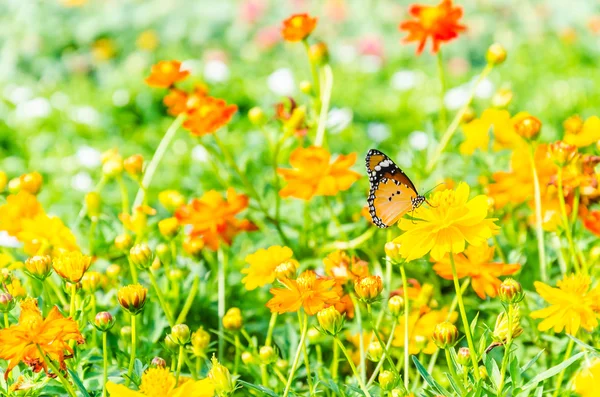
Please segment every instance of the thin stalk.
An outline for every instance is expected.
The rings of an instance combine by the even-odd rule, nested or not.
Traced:
[[[375,380],[385,361],[386,357],[390,360],[388,353],[392,343],[397,323],[397,319],[394,319],[391,330],[390,334],[386,343],[384,353],[382,359],[378,363],[369,380],[367,383],[368,388]],[[391,366],[395,373],[396,371],[396,367],[392,361]]]
[[[46,280],[46,281],[50,286],[52,290],[59,300],[62,306],[64,307],[69,305],[69,303],[63,292],[59,287],[53,280],[50,276]]]
[[[561,371],[558,376],[556,381],[555,390],[553,394],[553,397],[557,397],[562,389],[561,390],[562,383],[565,373],[566,367],[561,370]],[[565,354],[562,361],[563,362],[567,361],[570,357],[574,346],[574,339],[570,338]]]
[[[286,385],[284,392],[283,397],[287,397],[290,391],[293,380],[299,361],[302,350],[302,346],[304,345],[308,329],[307,324],[309,322],[305,322],[302,327],[300,341],[296,351],[290,372],[287,380]]]
[[[450,348],[446,348],[445,350],[444,348],[448,368],[453,379],[457,380],[457,382],[459,378],[453,363],[450,352]],[[457,383],[459,387],[461,390],[461,394],[465,395],[464,394],[464,390],[460,383]]]
[[[271,346],[272,341],[272,337],[275,325],[277,320],[278,314],[277,312],[273,312],[270,319],[266,338],[265,342],[265,346]]]
[[[408,390],[409,384],[409,313],[410,311],[408,295],[408,284],[406,275],[405,270],[405,264],[401,262],[400,266],[403,288],[403,296],[405,308],[404,309],[404,318],[405,322],[404,333],[404,386],[406,390]]]
[[[236,332],[234,336],[234,347],[235,351],[234,358],[234,372],[233,370],[234,375],[238,375],[239,366],[241,354],[240,341],[239,334]]]
[[[309,388],[309,395],[312,396],[314,395],[314,388],[310,366],[310,359],[308,353],[306,342],[302,344],[302,350],[304,358],[308,386]],[[308,329],[308,317],[305,313],[302,320],[302,313],[298,312],[299,321],[304,323],[304,327]]]
[[[220,247],[217,254],[218,258],[218,313],[219,321],[218,328],[219,332],[218,345],[218,358],[221,363],[223,361],[224,347],[224,333],[223,318],[225,314],[226,306],[226,285],[227,263],[227,256]]]
[[[536,234],[537,238],[539,259],[540,273],[541,282],[547,282],[548,280],[545,249],[542,210],[541,197],[540,184],[538,174],[535,163],[534,150],[532,146],[529,152],[530,156],[532,171],[534,187],[535,214],[536,216]]]
[[[176,374],[176,382],[175,387],[177,387],[178,386],[181,370],[183,364],[184,358],[184,345],[180,345],[179,348],[177,365]]]
[[[129,257],[129,255],[127,255],[130,271],[131,277],[134,284],[137,284],[138,282],[138,278],[137,269],[135,265],[131,260]]]
[[[508,325],[508,329],[507,340],[505,344],[505,350],[501,368],[500,379],[497,391],[497,396],[502,397],[503,393],[502,392],[504,385],[505,376],[507,367],[509,361],[511,345],[512,345],[513,313],[513,305],[509,303],[507,313]]]
[[[156,279],[151,269],[149,269],[148,273],[152,285],[158,298],[161,307],[171,328],[176,324],[174,320],[170,310],[164,297],[161,289],[157,283]]]
[[[447,124],[447,113],[444,101],[444,97],[446,92],[447,87],[444,69],[443,62],[442,51],[440,50],[437,54],[437,65],[438,73],[440,81],[440,92],[439,96],[440,100],[440,131],[446,128]]]
[[[314,87],[315,94],[317,102],[317,110],[319,107],[318,102],[321,94],[320,87],[320,82],[316,63],[311,60],[310,53],[310,47],[307,40],[302,40],[303,44],[305,48],[309,61]]]
[[[334,338],[341,350],[344,354],[351,368],[353,373],[357,379],[359,384],[360,388],[367,397],[371,397],[371,396],[362,378],[359,374],[355,365],[352,359],[347,350],[339,338],[336,336]],[[362,334],[361,337],[362,339]]]
[[[120,174],[116,176],[116,180],[118,184],[120,190],[121,198],[121,204],[122,208],[121,210],[122,214],[126,215],[129,214],[129,194],[126,186],[124,182],[123,178],[124,177]],[[125,233],[125,224],[123,224],[123,230]]]
[[[103,356],[103,396],[106,397],[107,395],[106,385],[108,380],[108,358],[107,337],[107,332],[102,332],[102,336]]]
[[[45,362],[58,377],[63,385],[69,396],[73,397],[77,397],[77,396],[71,385],[60,371],[48,356],[44,352],[39,345],[36,345],[38,351],[43,358]]]
[[[135,208],[142,204],[145,196],[145,193],[148,189],[153,179],[155,173],[160,163],[172,141],[174,138],[177,131],[183,122],[185,117],[185,112],[174,119],[170,126],[168,128],[160,142],[151,160],[148,164],[144,172],[144,175],[134,201],[133,208]]]
[[[4,315],[4,324],[5,328],[9,328],[10,324],[9,323],[9,317],[7,312],[5,312]]]
[[[383,350],[383,354],[380,362],[387,360],[392,368],[395,375],[399,377],[400,375],[397,370],[389,352],[387,343],[384,342],[379,334],[379,327],[374,323],[370,304],[367,305],[369,317],[369,322],[375,336],[380,345]]]
[[[365,345],[363,335],[362,315],[361,314],[360,306],[354,295],[355,294],[350,294],[354,307],[355,312],[355,316],[359,331],[359,342],[360,360],[359,364],[360,368],[361,382],[366,382],[366,354]]]
[[[578,265],[577,255],[575,251],[575,246],[573,241],[572,232],[566,208],[564,196],[563,175],[563,168],[559,166],[557,172],[557,183],[559,204],[563,226],[567,240],[571,257],[573,267],[575,271],[582,270]]]
[[[77,284],[73,283],[69,285],[70,293],[70,308],[69,315],[74,321],[75,319],[75,314],[76,306],[75,301],[76,303],[77,288]]]
[[[480,377],[479,371],[477,370],[478,368],[476,355],[477,355],[470,329],[470,325],[467,318],[463,300],[461,287],[458,280],[456,268],[454,258],[454,254],[450,251],[450,259],[455,289],[457,295],[457,299],[459,310],[465,330],[465,334],[467,339],[468,345],[471,352],[471,358],[474,370],[474,374],[477,381],[479,381]]]
[[[329,65],[325,65],[323,69],[324,83],[324,88],[322,98],[322,103],[320,109],[319,119],[317,129],[315,140],[315,146],[323,146],[325,139],[325,126],[326,128],[328,114],[333,85],[333,75],[331,67]]]
[[[90,256],[94,256],[94,247],[96,231],[98,222],[97,217],[93,217],[93,218],[90,225],[89,236],[89,248]]]
[[[137,339],[136,332],[136,316],[131,314],[131,349],[130,360],[128,368],[126,385],[129,386],[133,372],[136,354],[136,344]]]
[[[333,347],[332,345],[333,354],[331,366],[331,370],[330,370],[332,378],[335,382],[338,378],[339,358],[339,349],[337,344],[334,339]]]
[[[193,304],[195,298],[199,289],[200,278],[197,275],[194,279],[192,286],[189,292],[183,307],[179,315],[175,321],[175,324],[179,324],[184,323],[187,315]]]

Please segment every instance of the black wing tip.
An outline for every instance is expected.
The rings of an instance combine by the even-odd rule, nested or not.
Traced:
[[[372,149],[374,148],[370,149],[367,153],[367,157],[374,155],[380,154],[384,154],[382,152],[376,149]]]

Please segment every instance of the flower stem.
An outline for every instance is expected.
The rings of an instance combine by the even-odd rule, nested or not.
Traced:
[[[75,305],[76,300],[77,290],[77,284],[73,283],[69,285],[70,291],[70,308],[69,315],[71,319],[75,320],[75,316],[76,304]]]
[[[391,358],[388,353],[392,343],[397,323],[397,319],[395,319],[392,326],[388,340],[386,343],[384,353],[381,360],[379,361],[368,382],[367,383],[367,387],[371,385],[375,380],[384,363],[386,358],[391,361]],[[397,369],[393,362],[391,362],[391,366],[393,371],[397,374]]]
[[[366,380],[366,362],[365,345],[363,335],[362,315],[361,314],[360,306],[354,295],[355,294],[349,294],[352,300],[354,306],[356,322],[357,322],[359,334],[359,342],[360,360],[359,364],[360,368],[360,380],[363,384]]]
[[[446,128],[447,124],[447,113],[444,101],[444,97],[446,92],[447,87],[445,75],[443,62],[442,51],[440,50],[437,54],[437,65],[440,82],[440,131]]]
[[[284,392],[283,397],[287,397],[290,391],[293,380],[299,361],[302,350],[302,346],[304,345],[308,329],[308,321],[302,325],[300,341],[296,351],[295,355],[286,384]]]
[[[317,109],[319,108],[318,103],[319,103],[321,90],[320,89],[320,82],[316,63],[311,60],[309,53],[310,47],[306,39],[302,41],[304,46],[309,60],[314,87],[315,94],[317,103]]]
[[[121,174],[120,174],[115,177],[119,186],[121,197],[121,204],[122,208],[121,210],[122,214],[126,215],[129,214],[129,195],[128,191]],[[125,231],[125,226],[123,223],[123,228]]]
[[[176,382],[175,387],[177,387],[178,386],[180,374],[184,359],[184,345],[180,345],[179,348],[177,365],[176,374]]]
[[[529,153],[531,162],[533,179],[536,222],[536,231],[538,247],[540,276],[542,282],[548,282],[546,261],[543,226],[541,196],[540,185],[538,174],[535,163],[534,149],[531,146]]]
[[[403,288],[403,296],[405,308],[404,309],[404,318],[405,322],[404,333],[404,386],[406,390],[408,390],[409,384],[409,317],[410,311],[408,295],[408,284],[406,275],[405,271],[405,267],[404,263],[401,263],[400,266]]]
[[[50,286],[52,290],[59,300],[61,304],[63,307],[68,305],[69,303],[66,298],[63,292],[59,287],[52,279],[53,278],[49,277],[45,280]]]
[[[233,373],[234,375],[238,375],[239,364],[240,360],[241,353],[240,342],[239,334],[236,332],[234,336],[234,346],[235,350],[234,361],[234,368]]]
[[[136,354],[136,339],[137,341],[136,332],[136,316],[131,314],[131,349],[130,360],[128,368],[126,385],[129,386],[133,372]]]
[[[224,333],[223,318],[225,314],[226,306],[226,287],[227,257],[220,247],[217,253],[218,259],[218,313],[219,321],[218,328],[219,332],[218,345],[218,356],[219,362],[223,362],[224,346]]]
[[[7,312],[5,312],[4,315],[4,324],[5,328],[9,328],[10,324],[9,323],[9,317]]]
[[[480,374],[478,370],[477,350],[475,349],[469,323],[467,318],[463,300],[462,295],[462,290],[458,278],[454,258],[454,254],[451,252],[449,253],[455,290],[457,295],[457,299],[459,310],[465,330],[465,334],[467,339],[468,345],[471,352],[470,356],[473,364],[474,373],[476,380],[480,380]]]
[[[339,357],[339,348],[337,344],[334,339],[334,342],[332,348],[333,352],[333,356],[331,366],[331,375],[333,380],[335,381],[338,379]]]
[[[512,344],[513,324],[513,304],[508,304],[507,318],[508,320],[508,329],[507,340],[505,344],[505,349],[500,375],[500,379],[497,391],[497,396],[500,397],[504,394],[502,393],[503,389],[506,371],[509,360],[511,344]]]
[[[148,274],[152,285],[158,298],[161,307],[166,317],[171,328],[176,324],[171,313],[166,301],[162,293],[162,291],[157,282],[152,270],[149,268]]]
[[[371,397],[371,396],[362,378],[358,373],[357,369],[352,359],[347,350],[339,338],[336,336],[334,338],[341,350],[344,354],[351,368],[353,373],[357,379],[359,384],[360,388],[367,397]],[[362,333],[361,338],[362,340]]]
[[[139,188],[134,201],[133,208],[137,207],[143,203],[147,191],[153,179],[155,173],[159,165],[174,137],[177,131],[183,122],[185,117],[185,112],[177,116],[168,128],[160,142],[150,162],[146,168]]]
[[[265,342],[265,346],[271,346],[272,341],[272,337],[275,325],[277,320],[278,314],[277,312],[273,312],[271,315],[270,322],[269,320],[269,325]]]
[[[577,255],[575,251],[575,246],[573,241],[572,232],[566,208],[564,196],[563,175],[563,168],[559,166],[557,172],[557,182],[559,205],[565,233],[568,243],[571,256],[572,263],[575,270],[583,270],[578,266],[578,262]]]
[[[312,396],[314,395],[314,388],[310,366],[310,360],[308,355],[308,351],[306,342],[302,344],[302,350],[304,358],[308,386],[309,388],[309,395]],[[300,323],[304,323],[304,328],[308,328],[308,317],[305,313],[302,320],[302,314],[299,311],[298,315]]]
[[[200,279],[197,275],[194,279],[193,283],[183,307],[179,315],[175,321],[175,324],[179,324],[184,323],[187,315],[193,303],[198,291]]]
[[[557,397],[562,389],[561,388],[566,368],[566,367],[561,370],[561,371],[558,376],[556,381],[555,390],[553,394],[553,397]],[[564,357],[562,361],[563,362],[567,361],[570,357],[574,346],[574,338],[569,338],[569,342],[566,349]]]
[[[317,129],[315,140],[315,146],[322,146],[324,142],[325,138],[325,126],[326,128],[328,114],[333,85],[333,75],[331,67],[329,65],[325,65],[323,69],[324,77],[324,84],[325,84],[322,97],[322,103],[320,109],[319,119]]]
[[[476,90],[479,85],[490,72],[493,68],[493,65],[487,64],[473,85],[466,102],[458,112],[444,133],[433,155],[429,161],[426,168],[426,172],[430,173],[438,162],[441,155],[450,141],[458,127],[464,115],[473,99]]]
[[[450,347],[449,347],[445,349],[444,348],[448,368],[453,379],[457,381],[459,380],[458,373],[457,375],[456,371],[450,352]],[[464,394],[464,391],[461,385],[457,382],[458,387],[461,389],[461,394],[465,395]]]
[[[128,254],[127,256],[130,270],[130,273],[133,283],[136,284],[138,283],[138,276],[136,267],[130,259]]]
[[[52,361],[44,352],[39,345],[36,345],[39,353],[43,357],[44,361],[59,378],[64,387],[68,394],[72,397],[77,397],[77,396],[71,385],[57,367]]]
[[[102,336],[103,356],[103,396],[106,397],[107,395],[106,385],[108,380],[108,358],[107,337],[107,332],[102,332]]]

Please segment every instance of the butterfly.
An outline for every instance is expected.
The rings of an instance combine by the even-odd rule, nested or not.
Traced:
[[[426,200],[424,196],[418,194],[416,187],[404,172],[385,154],[375,149],[371,149],[367,154],[365,160],[370,183],[370,190],[368,198],[369,211],[374,224],[381,228],[386,228],[396,223],[404,214],[421,206]]]

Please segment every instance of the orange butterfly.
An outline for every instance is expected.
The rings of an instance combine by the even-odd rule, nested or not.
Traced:
[[[386,228],[396,223],[404,214],[421,206],[426,200],[424,196],[418,194],[416,187],[404,172],[385,154],[375,149],[370,149],[365,159],[367,171],[370,183],[370,190],[368,198],[369,211],[374,224],[381,228]]]

